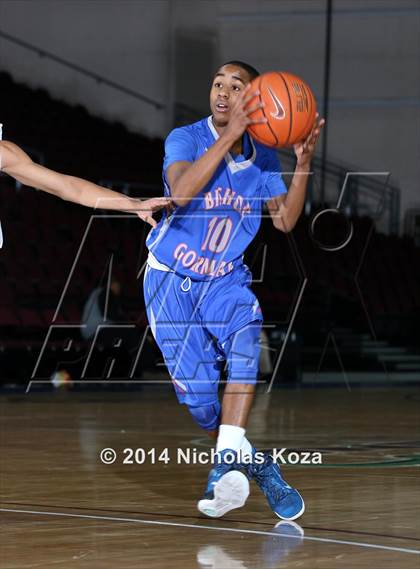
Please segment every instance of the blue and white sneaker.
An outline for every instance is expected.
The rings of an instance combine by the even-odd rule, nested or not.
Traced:
[[[264,461],[262,464],[252,463],[247,466],[246,471],[249,478],[254,480],[265,495],[272,510],[277,516],[283,520],[291,521],[300,517],[305,512],[305,505],[301,496],[297,490],[293,488],[283,479],[279,466],[268,453],[264,453]]]
[[[220,453],[220,459],[211,470],[209,474],[206,490],[203,498],[199,501],[197,506],[199,511],[207,516],[215,518],[221,517],[233,509],[242,507],[245,503],[249,495],[249,482],[247,477],[237,469],[241,467],[235,462],[231,463],[231,460],[226,460],[228,453],[230,459],[234,451],[226,449]]]

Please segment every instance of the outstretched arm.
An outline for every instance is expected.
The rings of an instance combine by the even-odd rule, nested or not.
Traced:
[[[13,143],[6,141],[0,141],[0,169],[23,184],[52,194],[64,200],[95,208],[106,209],[135,213],[142,219],[154,226],[157,224],[152,217],[153,212],[165,207],[171,201],[167,198],[154,198],[142,201],[125,196],[118,192],[113,191],[79,178],[62,174],[35,163],[31,159],[23,150]]]
[[[325,123],[324,119],[319,120],[317,115],[312,129],[306,140],[293,146],[297,157],[297,161],[295,171],[289,188],[287,194],[276,197],[267,202],[268,209],[275,227],[284,232],[291,231],[294,227],[302,212],[304,206],[308,177],[311,171],[311,160],[314,153],[316,142]]]

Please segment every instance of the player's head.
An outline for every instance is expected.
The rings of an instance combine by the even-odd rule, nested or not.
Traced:
[[[229,65],[238,67],[247,73],[249,78],[249,81],[251,81],[260,75],[259,71],[255,68],[249,64],[242,61],[236,60],[231,60],[233,61],[226,62],[220,67],[224,67],[228,65]]]
[[[259,75],[259,72],[253,67],[246,63],[239,61],[230,61],[223,64],[216,72],[213,79],[210,94],[210,106],[214,121],[221,126],[228,123],[231,107],[236,98],[249,82]]]

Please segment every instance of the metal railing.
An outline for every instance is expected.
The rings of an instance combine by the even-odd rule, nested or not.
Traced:
[[[400,189],[389,181],[390,173],[364,172],[353,166],[329,160],[325,162],[324,188],[321,187],[322,179],[321,175],[323,164],[321,158],[315,156],[312,161],[313,174],[309,180],[306,206],[305,210],[308,214],[315,206],[335,207],[340,198],[340,208],[346,216],[368,216],[374,219],[377,230],[389,234],[398,234],[400,225]],[[282,149],[279,153],[284,171],[293,171],[295,160],[293,152]]]
[[[420,246],[420,208],[410,208],[405,212],[404,223],[404,234],[414,239],[415,246]]]

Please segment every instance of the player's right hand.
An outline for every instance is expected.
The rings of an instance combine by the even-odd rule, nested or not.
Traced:
[[[260,124],[268,122],[266,118],[254,119],[250,118],[250,115],[257,110],[264,107],[264,103],[260,102],[256,102],[255,104],[248,104],[259,95],[259,90],[250,92],[251,83],[243,90],[239,95],[234,102],[228,124],[222,136],[228,137],[234,142],[240,138],[251,123],[252,124]]]

